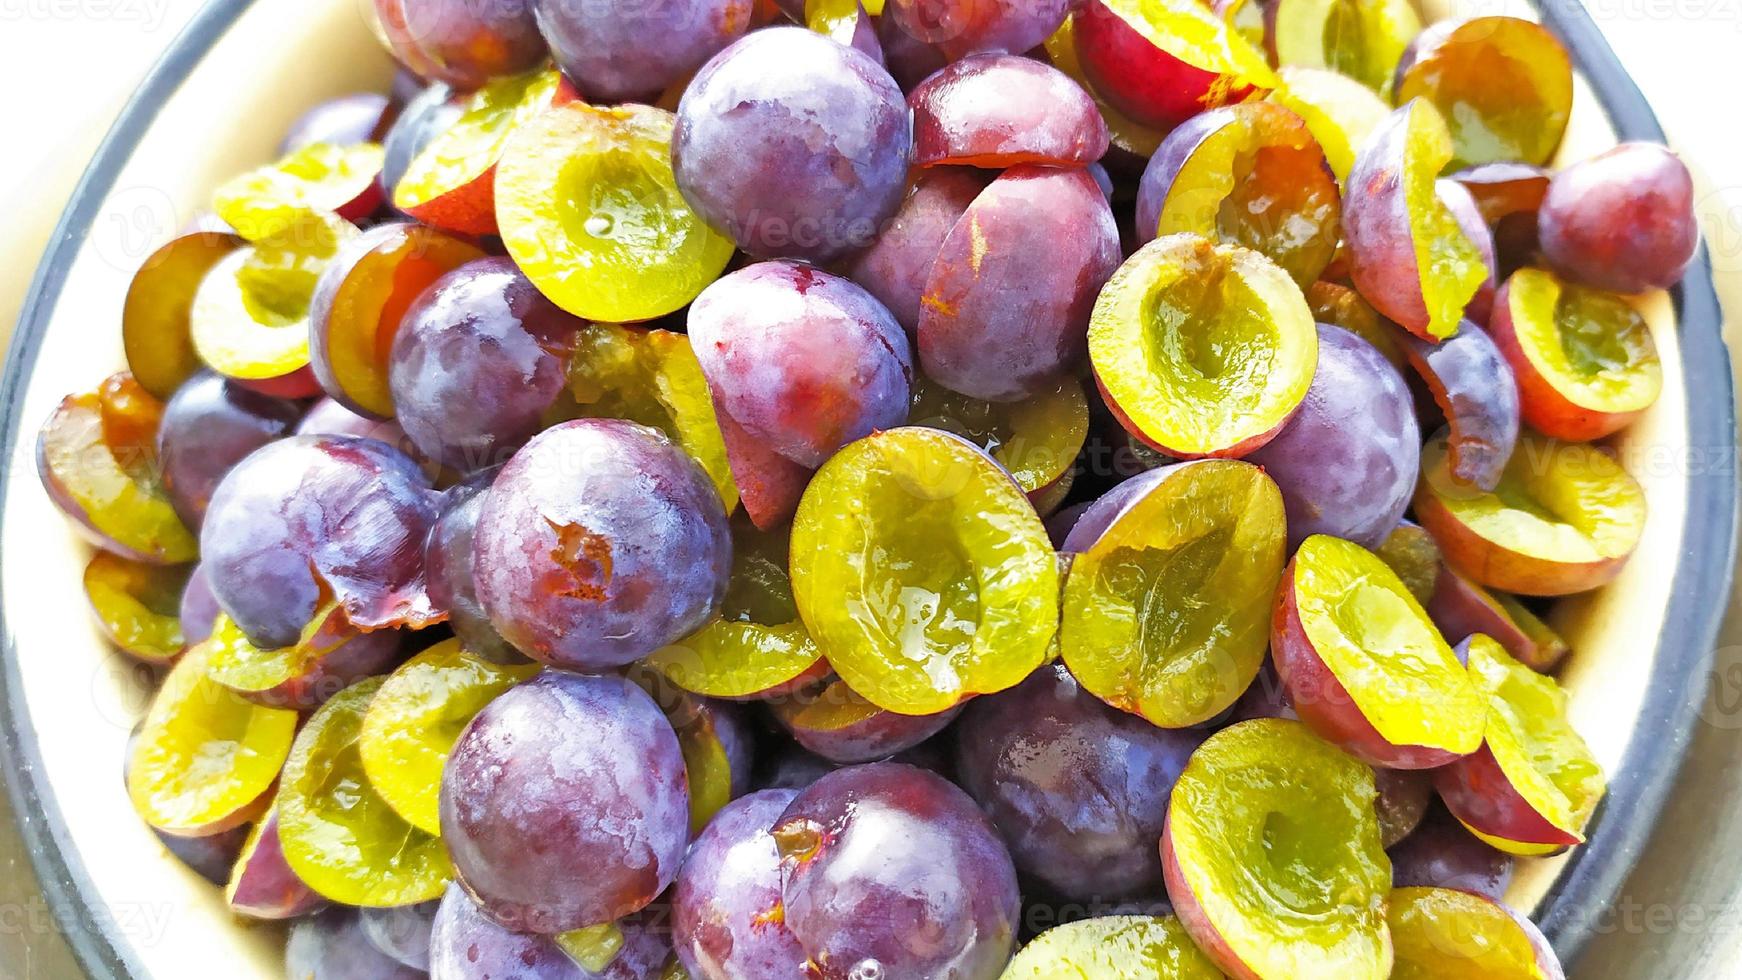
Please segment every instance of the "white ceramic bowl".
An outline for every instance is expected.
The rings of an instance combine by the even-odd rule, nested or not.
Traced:
[[[0,491],[0,639],[4,644],[1,760],[51,907],[61,910],[77,953],[92,975],[177,980],[194,976],[281,977],[280,930],[239,924],[227,914],[220,892],[171,859],[131,810],[119,777],[123,743],[148,695],[139,672],[107,648],[86,614],[79,576],[89,551],[68,529],[38,486],[32,450],[37,427],[64,393],[87,389],[121,366],[119,319],[123,293],[138,262],[186,221],[221,179],[268,159],[285,127],[304,109],[325,98],[361,88],[384,90],[393,69],[366,28],[356,0],[263,3],[212,0],[140,88],[79,185],[37,276],[7,360],[3,391],[5,471]],[[1574,966],[1574,976],[1690,976],[1668,963],[1696,963],[1689,943],[1631,942],[1609,916],[1668,795],[1706,692],[1708,665],[1733,563],[1736,486],[1730,361],[1722,346],[1709,266],[1702,257],[1680,290],[1645,302],[1664,361],[1665,395],[1617,446],[1647,491],[1651,512],[1643,543],[1622,577],[1600,592],[1561,603],[1553,618],[1577,651],[1565,671],[1575,722],[1611,775],[1611,791],[1586,846],[1565,857],[1524,863],[1510,898],[1536,914],[1565,956],[1574,956],[1596,935],[1605,953]],[[1564,159],[1582,158],[1622,138],[1661,139],[1652,115],[1581,9],[1560,0],[1540,14],[1570,44],[1581,71]],[[1533,14],[1528,7],[1433,0],[1428,14],[1436,19],[1460,10]],[[1709,883],[1700,901],[1735,892],[1735,878]],[[1682,848],[1717,848],[1713,841],[1689,840]],[[1737,866],[1720,850],[1714,866]],[[1733,737],[1711,751],[1734,751]]]

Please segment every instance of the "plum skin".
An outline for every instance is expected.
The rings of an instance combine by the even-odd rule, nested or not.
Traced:
[[[1061,664],[1044,666],[1013,690],[976,699],[967,706],[955,746],[960,784],[976,799],[1003,835],[1019,871],[1061,899],[1080,902],[1118,901],[1157,893],[1163,880],[1159,860],[1139,859],[1154,854],[1153,843],[1160,838],[1168,797],[1189,755],[1209,733],[1203,730],[1158,728],[1135,716],[1110,707],[1084,690]]]
[[[593,671],[628,664],[699,629],[723,600],[731,564],[731,534],[719,495],[700,466],[659,431],[620,420],[580,419],[546,429],[515,454],[493,482],[474,530],[472,565],[477,594],[497,631],[525,655],[553,666]]]
[[[685,766],[676,734],[651,697],[626,679],[548,671],[498,697],[469,723],[452,750],[442,781],[440,815],[457,879],[493,919],[516,930],[550,934],[615,920],[644,908],[674,880],[688,842],[689,798]]]
[[[793,789],[765,789],[740,798],[721,810],[691,846],[671,898],[673,942],[678,959],[697,980],[756,980],[761,977],[800,976],[807,957],[775,913],[782,905],[779,855],[769,831],[798,793]]]
[[[157,436],[158,460],[170,501],[188,528],[197,532],[216,486],[231,467],[256,449],[288,433],[303,412],[294,402],[264,396],[206,370],[186,381],[166,403]]]
[[[1551,179],[1537,216],[1541,248],[1551,267],[1571,281],[1616,292],[1635,293],[1674,285],[1691,262],[1698,246],[1698,225],[1693,212],[1693,182],[1685,165],[1665,147],[1649,143],[1625,143],[1565,169]]]
[[[911,150],[911,115],[899,88],[880,65],[860,52],[799,27],[777,27],[754,32],[713,57],[692,80],[679,103],[671,157],[679,189],[701,218],[757,257],[790,256],[825,263],[871,243],[902,200]]]
[[[889,977],[951,976],[966,980],[994,980],[1014,950],[1019,909],[1016,874],[1006,849],[991,824],[965,793],[938,775],[901,763],[874,763],[830,772],[800,792],[775,824],[773,834],[781,854],[784,921],[812,962],[811,971],[824,980],[849,980],[871,963]]]
[[[1419,466],[1419,434],[1412,398],[1403,378],[1374,346],[1347,330],[1318,323],[1318,361],[1313,380],[1299,409],[1274,438],[1245,458],[1274,478],[1283,494],[1290,550],[1318,532],[1344,538],[1371,549],[1379,546],[1401,520],[1413,494]]]

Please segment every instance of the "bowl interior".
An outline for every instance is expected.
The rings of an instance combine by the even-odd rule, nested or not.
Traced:
[[[92,969],[140,977],[184,977],[189,963],[224,963],[227,977],[281,976],[280,929],[238,925],[227,913],[220,893],[170,857],[133,813],[119,778],[123,742],[147,704],[147,677],[106,647],[86,612],[79,577],[89,553],[49,503],[37,483],[33,447],[36,428],[65,393],[88,389],[122,364],[118,326],[123,294],[138,262],[193,215],[218,181],[269,158],[282,132],[301,110],[328,96],[362,88],[384,90],[393,69],[362,21],[357,0],[312,0],[290,5],[226,0],[212,5],[192,30],[224,30],[144,129],[110,186],[92,188],[95,218],[64,272],[64,284],[38,310],[47,328],[33,330],[28,308],[8,369],[7,459],[0,525],[0,603],[10,661],[5,678],[20,813],[37,812],[36,842],[52,851],[38,861],[80,916],[74,938]],[[1644,301],[1664,361],[1665,395],[1616,447],[1647,492],[1651,511],[1643,545],[1619,581],[1595,594],[1560,603],[1552,618],[1577,651],[1564,673],[1575,723],[1613,778],[1619,776],[1658,670],[1662,633],[1690,534],[1718,534],[1718,528],[1689,526],[1689,394],[1672,300],[1661,293]],[[1580,78],[1563,158],[1579,159],[1614,143],[1615,135],[1587,80]],[[1524,862],[1511,898],[1525,910],[1581,896],[1553,894],[1570,858]],[[1429,0],[1428,20],[1478,6]],[[1594,833],[1610,833],[1629,814],[1609,812]],[[1653,765],[1673,765],[1675,746],[1663,745]],[[1506,2],[1502,12],[1533,16],[1522,3]]]

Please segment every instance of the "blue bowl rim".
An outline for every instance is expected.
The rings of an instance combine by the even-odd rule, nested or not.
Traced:
[[[1691,731],[1709,683],[1708,658],[1715,645],[1735,568],[1738,494],[1732,378],[1709,255],[1703,247],[1671,297],[1678,315],[1684,381],[1690,405],[1688,445],[1705,468],[1689,481],[1686,527],[1702,529],[1684,539],[1641,716],[1598,814],[1589,843],[1576,850],[1538,911],[1543,930],[1569,967],[1600,924],[1599,912],[1611,904],[1644,847],[1681,769]],[[116,179],[167,100],[254,0],[208,0],[148,73],[107,134],[77,185],[37,268],[16,326],[0,384],[0,444],[8,459],[18,459],[23,423],[20,410],[29,374],[76,255]],[[95,888],[69,839],[52,792],[41,776],[42,759],[21,687],[16,648],[0,606],[0,771],[48,905],[56,913],[83,968],[93,977],[144,979],[123,935],[98,909]],[[1620,140],[1665,141],[1656,115],[1578,0],[1529,0],[1546,26],[1564,41]],[[0,482],[0,516],[5,514],[5,485]],[[1603,819],[1612,810],[1623,820]]]

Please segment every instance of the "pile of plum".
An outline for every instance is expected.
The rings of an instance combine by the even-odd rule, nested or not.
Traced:
[[[374,0],[375,28],[403,67],[394,97],[360,94],[324,104],[296,123],[277,162],[233,179],[136,273],[121,315],[129,370],[61,403],[40,433],[40,470],[49,495],[99,546],[84,579],[97,619],[123,653],[161,668],[161,685],[127,752],[127,790],[142,819],[246,919],[290,921],[287,962],[297,980],[1188,978],[1562,977],[1554,952],[1530,921],[1502,904],[1515,860],[1579,846],[1606,783],[1553,674],[1569,652],[1545,600],[1609,583],[1641,540],[1646,501],[1609,438],[1652,407],[1664,377],[1640,295],[1675,284],[1697,247],[1689,172],[1663,147],[1632,143],[1551,172],[1573,100],[1568,53],[1536,23],[1496,15],[1423,27],[1406,0],[641,0]]]

